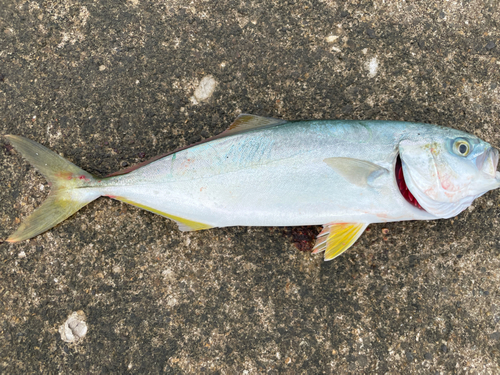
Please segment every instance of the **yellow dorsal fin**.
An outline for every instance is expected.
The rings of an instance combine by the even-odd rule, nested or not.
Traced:
[[[323,229],[317,237],[315,245],[313,249],[314,254],[325,251],[325,255],[324,257],[325,261],[334,259],[352,246],[361,235],[369,224],[363,223],[331,223],[323,225]]]
[[[248,114],[240,114],[230,126],[227,130],[222,133],[221,132],[221,136],[227,136],[237,134],[248,131],[256,129],[260,129],[274,126],[286,123],[286,120],[264,117]]]

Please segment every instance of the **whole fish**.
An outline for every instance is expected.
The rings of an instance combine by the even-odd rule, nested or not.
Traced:
[[[316,241],[314,252],[325,251],[325,260],[333,259],[351,246],[370,223],[412,220],[428,220],[453,217],[471,205],[474,199],[500,186],[500,174],[497,170],[498,151],[489,144],[470,134],[449,128],[417,123],[386,121],[344,121],[334,120],[290,121],[241,114],[225,132],[203,142],[172,152],[105,178],[94,177],[38,143],[19,136],[7,135],[7,140],[52,184],[48,199],[6,240],[13,243],[33,237],[51,228],[100,196],[105,196],[134,205],[174,220],[182,231],[187,231],[230,226],[285,226],[324,225]]]

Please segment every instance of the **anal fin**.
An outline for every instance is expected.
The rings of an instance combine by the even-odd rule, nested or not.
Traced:
[[[156,209],[127,199],[123,197],[113,196],[113,199],[115,199],[132,205],[154,213],[168,218],[176,222],[180,231],[194,231],[207,229],[214,228],[211,225],[194,221],[177,216],[166,213]]]
[[[340,255],[352,246],[361,235],[369,224],[365,223],[330,223],[323,225],[323,229],[317,237],[315,245],[313,249],[314,254],[319,253],[324,251],[325,253],[324,257],[325,261],[331,260]]]

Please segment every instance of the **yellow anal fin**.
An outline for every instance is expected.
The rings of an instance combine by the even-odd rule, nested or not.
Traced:
[[[369,224],[365,223],[331,223],[323,225],[323,229],[317,237],[315,245],[313,249],[314,254],[319,253],[324,251],[326,253],[324,257],[325,261],[331,260],[338,256],[351,247],[361,235]]]
[[[153,208],[137,203],[122,197],[114,196],[112,198],[132,205],[154,213],[168,218],[176,222],[178,226],[180,231],[194,231],[207,229],[214,228],[211,225],[194,221],[177,216],[169,214]]]

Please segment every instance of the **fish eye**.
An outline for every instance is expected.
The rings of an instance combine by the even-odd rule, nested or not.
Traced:
[[[453,150],[457,155],[466,157],[470,153],[472,148],[469,142],[466,140],[462,138],[458,138],[454,141],[453,146]]]

